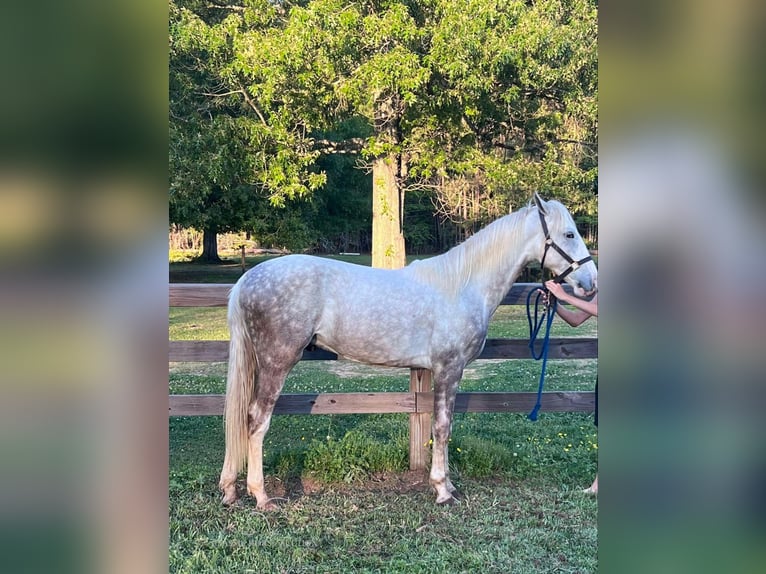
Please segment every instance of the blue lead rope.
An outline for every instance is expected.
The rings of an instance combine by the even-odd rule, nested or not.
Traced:
[[[556,311],[557,305],[557,301],[555,297],[551,297],[552,302],[546,309],[543,304],[543,316],[542,321],[540,315],[540,300],[543,295],[539,290],[535,289],[528,294],[527,299],[527,313],[530,335],[529,347],[531,352],[532,357],[536,360],[542,359],[542,365],[537,396],[537,401],[532,411],[528,414],[528,418],[533,421],[537,420],[539,411],[541,407],[541,401],[544,384],[544,380],[547,362],[550,330]],[[539,352],[536,352],[535,343],[543,323],[547,324],[544,337]],[[536,293],[537,297],[534,303],[534,319],[533,321],[531,310],[531,296]]]

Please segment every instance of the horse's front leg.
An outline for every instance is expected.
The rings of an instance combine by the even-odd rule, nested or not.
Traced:
[[[450,504],[455,502],[453,495],[455,488],[449,479],[448,456],[448,447],[451,431],[453,414],[456,395],[462,374],[462,366],[442,370],[434,369],[434,417],[432,427],[433,444],[431,468],[429,482],[435,490],[437,495],[436,504]]]

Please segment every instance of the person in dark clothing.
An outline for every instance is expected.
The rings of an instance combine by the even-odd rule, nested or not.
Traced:
[[[562,285],[551,280],[546,282],[545,286],[548,290],[561,303],[571,304],[576,309],[570,309],[562,305],[557,305],[557,314],[571,326],[576,327],[580,325],[592,316],[598,317],[598,297],[597,293],[589,302],[567,292],[563,289]],[[594,424],[598,427],[598,378],[595,387],[595,405]],[[598,473],[591,486],[582,492],[597,494],[598,490]]]

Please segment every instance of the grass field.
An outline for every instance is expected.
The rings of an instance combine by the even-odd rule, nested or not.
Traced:
[[[450,450],[451,473],[464,498],[458,506],[437,507],[425,473],[407,471],[407,415],[289,415],[274,417],[265,444],[265,470],[270,493],[283,499],[279,512],[262,514],[247,496],[232,508],[221,507],[217,482],[223,455],[222,417],[182,417],[170,419],[170,571],[187,573],[354,572],[595,572],[597,568],[597,499],[579,492],[592,481],[597,461],[597,434],[590,415],[542,412],[537,422],[528,421],[525,413],[456,413]],[[374,368],[343,361],[300,363],[289,376],[284,392],[401,391],[409,387],[407,370]],[[474,362],[466,371],[461,390],[536,391],[541,364],[531,360]],[[177,308],[170,312],[170,339],[227,339],[224,309]],[[170,393],[221,393],[225,386],[225,364],[170,364]],[[596,360],[560,360],[549,362],[545,390],[592,390],[596,374]],[[490,337],[528,338],[524,308],[500,307],[493,320]],[[187,264],[171,264],[171,273],[198,283],[210,278],[233,283],[240,269],[213,271]],[[553,324],[552,336],[596,336],[598,323],[592,319],[575,331],[559,320]]]

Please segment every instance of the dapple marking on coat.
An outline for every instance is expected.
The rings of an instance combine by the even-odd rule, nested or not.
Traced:
[[[429,481],[436,493],[438,504],[453,503],[455,488],[448,475],[448,445],[457,390],[465,367],[482,352],[492,315],[523,269],[529,262],[542,260],[546,241],[538,213],[543,213],[552,240],[576,261],[589,255],[569,211],[559,201],[544,201],[535,193],[534,202],[490,224],[469,239],[445,253],[395,270],[384,270],[307,255],[290,255],[260,263],[242,276],[229,293],[228,320],[231,335],[225,407],[225,456],[220,481],[224,504],[232,504],[237,498],[235,483],[242,466],[247,465],[246,491],[257,499],[257,509],[272,510],[276,508],[264,489],[263,441],[286,376],[302,356],[303,350],[312,343],[343,358],[370,364],[431,370],[434,390],[433,447]],[[591,260],[570,272],[564,279],[581,295],[596,291],[598,270]],[[549,250],[543,264],[555,274],[561,274],[570,265],[557,251]]]

